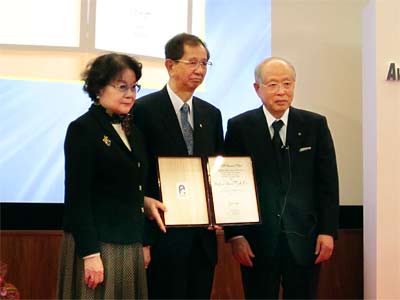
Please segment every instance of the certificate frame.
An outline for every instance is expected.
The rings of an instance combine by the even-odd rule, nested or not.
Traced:
[[[254,173],[254,167],[250,156],[218,156],[216,157],[208,157],[208,161],[207,165],[210,191],[209,195],[213,213],[212,216],[214,224],[226,226],[233,225],[257,224],[261,223],[258,195]]]
[[[250,156],[212,156],[208,157],[188,156],[160,156],[157,160],[157,170],[160,193],[160,200],[166,205],[167,211],[162,216],[166,227],[206,227],[215,225],[224,226],[232,226],[261,223],[260,210],[252,160]]]

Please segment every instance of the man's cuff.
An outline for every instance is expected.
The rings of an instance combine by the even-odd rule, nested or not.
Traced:
[[[241,238],[245,238],[244,237],[243,235],[237,235],[239,236],[235,236],[229,239],[228,242],[230,242],[237,239]]]

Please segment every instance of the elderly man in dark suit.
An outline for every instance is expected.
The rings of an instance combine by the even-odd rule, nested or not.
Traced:
[[[226,239],[230,241],[234,257],[240,262],[245,294],[247,299],[277,299],[279,295],[279,286],[283,286],[283,297],[300,299],[313,298],[316,290],[318,264],[329,259],[332,254],[338,226],[338,177],[334,146],[325,116],[291,107],[294,94],[296,75],[294,67],[286,60],[274,57],[265,60],[256,67],[254,88],[263,103],[262,107],[244,113],[229,120],[225,142],[225,153],[235,155],[248,155],[252,157],[254,165],[262,217],[262,225],[225,229]]]
[[[149,163],[149,175],[146,195],[154,198],[159,199],[159,189],[157,183],[156,156],[185,156],[189,155],[202,156],[216,155],[222,153],[223,143],[222,116],[217,108],[193,95],[196,89],[203,81],[209,65],[209,52],[204,42],[194,35],[182,33],[169,40],[165,47],[165,66],[169,75],[169,81],[163,89],[143,97],[138,100],[134,108],[134,122],[143,133],[147,144]],[[148,246],[144,248],[148,274],[149,299],[205,299],[210,298],[217,255],[217,247],[215,231],[202,228],[169,228],[164,235],[153,226],[146,227],[145,236],[145,242]],[[149,256],[151,252],[151,263]]]

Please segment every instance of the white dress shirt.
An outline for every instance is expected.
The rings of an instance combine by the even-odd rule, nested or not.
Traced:
[[[193,97],[189,97],[191,98],[185,102],[179,96],[175,94],[167,82],[167,90],[170,98],[178,119],[181,128],[182,130],[181,117],[181,108],[184,103],[187,103],[189,106],[188,120],[192,128],[193,129],[194,129],[193,122],[194,124],[193,117],[193,109],[192,111],[193,105]]]

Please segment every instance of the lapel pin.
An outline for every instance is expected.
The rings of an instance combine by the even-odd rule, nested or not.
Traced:
[[[303,134],[300,132],[298,132],[298,136],[301,136]]]
[[[108,136],[104,135],[102,140],[107,146],[111,146],[111,141]]]
[[[200,128],[202,128],[203,127],[202,123],[199,124]]]

